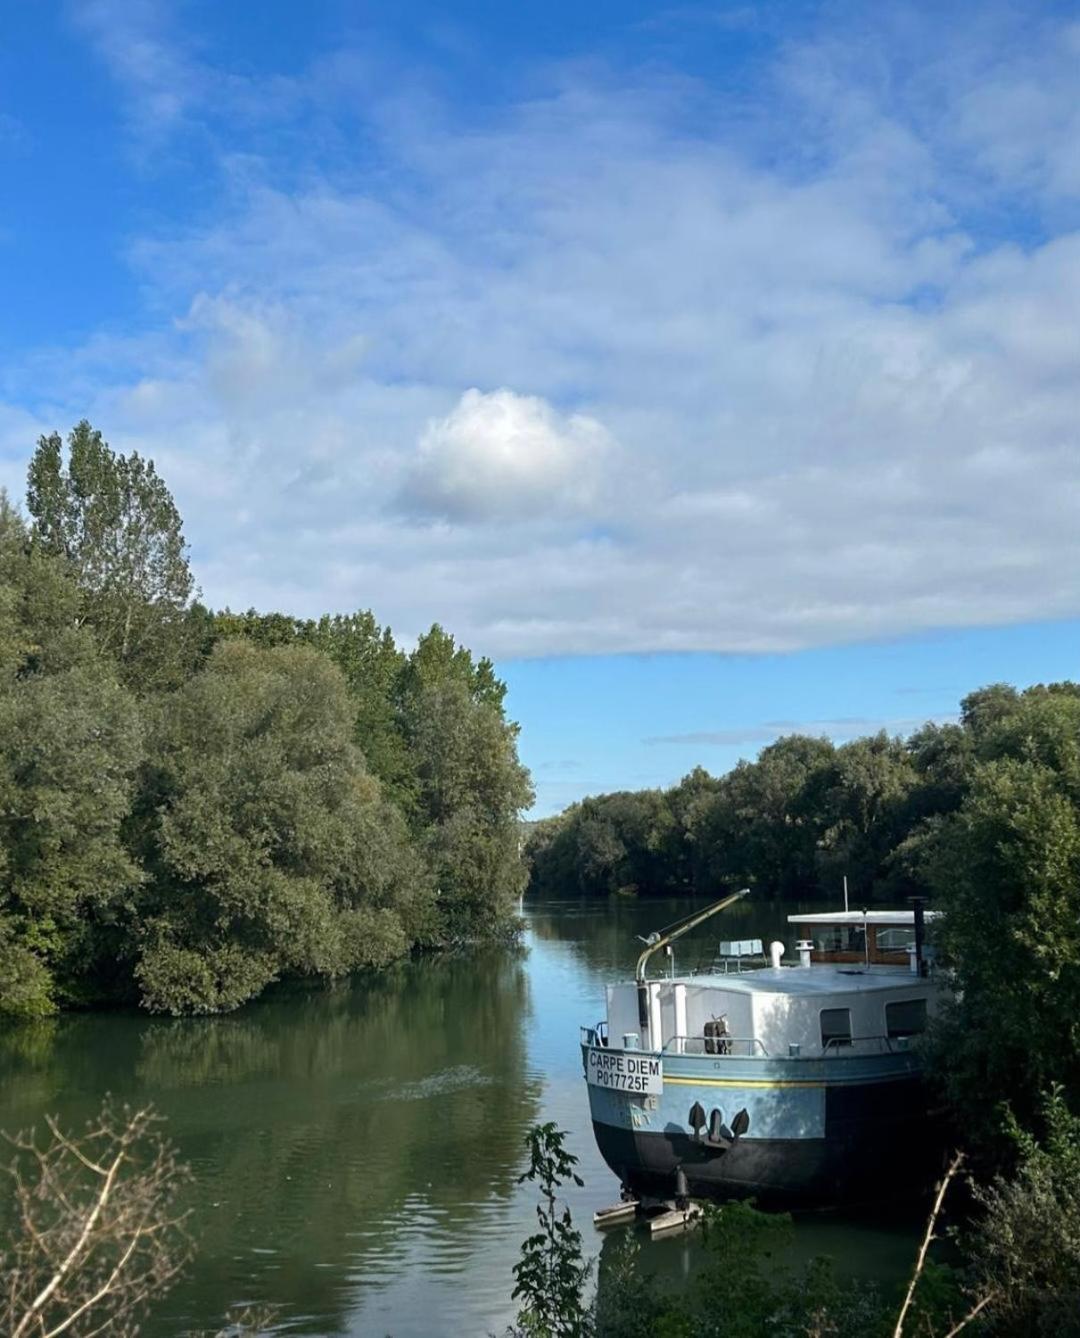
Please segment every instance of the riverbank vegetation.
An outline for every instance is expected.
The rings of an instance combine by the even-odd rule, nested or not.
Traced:
[[[517,814],[532,800],[528,775],[516,756],[517,727],[504,715],[504,688],[487,659],[477,660],[437,625],[406,652],[369,612],[307,620],[280,614],[213,612],[197,601],[180,515],[152,461],[116,454],[85,421],[63,443],[58,435],[41,439],[31,461],[25,516],[0,496],[0,1013],[36,1016],[66,1005],[137,1003],[156,1012],[205,1013],[233,1009],[282,976],[332,976],[388,962],[411,949],[506,933],[524,882]]]
[[[575,1174],[576,1159],[564,1150],[564,1135],[552,1124],[535,1127],[526,1138],[531,1163],[523,1178],[539,1183],[538,1231],[524,1242],[514,1273],[520,1313],[508,1338],[714,1338],[826,1338],[953,1338],[961,1332],[993,1338],[1041,1338],[1080,1335],[1080,1126],[1055,1090],[1044,1104],[1041,1141],[1012,1127],[1014,1162],[1011,1174],[967,1181],[965,1209],[948,1223],[948,1196],[967,1178],[961,1155],[954,1156],[937,1190],[907,1287],[898,1295],[873,1283],[843,1279],[833,1258],[823,1255],[798,1268],[784,1262],[793,1224],[787,1215],[761,1212],[748,1202],[706,1206],[702,1227],[705,1246],[690,1282],[676,1286],[649,1271],[647,1257],[630,1234],[601,1263],[593,1295],[589,1295],[591,1267],[585,1262],[581,1237],[557,1193]],[[934,1258],[933,1242],[948,1239],[946,1256]]]
[[[559,815],[531,826],[528,843],[532,890],[539,894],[720,895],[724,890],[749,885],[757,899],[837,902],[844,876],[848,878],[853,904],[895,903],[914,893],[933,896],[947,884],[983,882],[986,871],[970,865],[968,855],[993,863],[998,837],[1009,831],[1020,837],[1021,813],[1028,813],[1028,837],[1056,844],[1055,878],[1068,880],[1080,831],[1080,685],[1066,681],[1019,691],[1002,683],[984,687],[962,699],[958,723],[927,724],[905,739],[881,732],[837,746],[824,738],[795,734],[781,738],[719,778],[699,767],[670,789],[612,793],[582,800]],[[1001,864],[991,875],[1000,890],[1019,870]]]

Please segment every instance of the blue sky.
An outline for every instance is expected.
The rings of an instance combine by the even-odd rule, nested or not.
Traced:
[[[1026,682],[1077,674],[1080,365],[1080,9],[1075,5],[780,3],[322,3],[45,0],[4,13],[0,59],[0,479],[17,496],[35,435],[89,416],[116,447],[152,454],[178,498],[206,601],[308,613],[369,606],[406,641],[437,619],[504,671],[544,813],[593,790],[671,782],[697,761],[720,771],[788,728],[843,736],[948,716],[965,690],[994,679]]]

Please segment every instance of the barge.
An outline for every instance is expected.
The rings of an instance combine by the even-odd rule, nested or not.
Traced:
[[[930,911],[849,911],[788,916],[797,937],[796,962],[785,965],[783,944],[752,941],[725,945],[709,973],[648,978],[649,959],[707,918],[746,894],[737,893],[648,940],[633,980],[608,986],[606,1019],[581,1031],[581,1049],[594,1133],[602,1157],[619,1178],[626,1201],[685,1204],[689,1198],[753,1197],[764,1206],[826,1206],[918,1195],[940,1169],[943,1138],[923,1084],[918,1039],[941,1000],[943,985],[926,942]]]

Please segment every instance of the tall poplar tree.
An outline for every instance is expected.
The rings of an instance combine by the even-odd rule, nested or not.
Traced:
[[[187,641],[187,611],[194,589],[180,517],[170,493],[151,460],[115,453],[85,419],[69,435],[66,461],[60,435],[41,436],[29,467],[27,505],[33,520],[32,539],[44,552],[67,560],[82,597],[82,617],[92,628],[103,650],[117,661],[123,680],[140,691],[174,684],[182,678]]]

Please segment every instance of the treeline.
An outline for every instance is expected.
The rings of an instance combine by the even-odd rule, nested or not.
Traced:
[[[532,800],[529,779],[516,754],[517,728],[504,716],[504,687],[487,659],[476,660],[437,625],[407,654],[368,612],[305,621],[280,614],[212,612],[196,600],[179,514],[152,462],[115,453],[85,421],[67,439],[41,438],[30,465],[25,518],[0,494],[0,1013],[38,1015],[60,1006],[128,1002],[174,1013],[230,1010],[286,975],[332,976],[385,963],[413,948],[505,932],[526,877],[519,850],[518,813]]]
[[[1028,758],[1037,735],[1051,771],[1059,771],[1065,762],[1050,739],[1075,729],[1080,715],[1080,685],[1065,682],[1018,691],[1001,683],[983,688],[962,699],[958,724],[927,724],[906,739],[879,733],[836,746],[825,738],[792,734],[764,748],[755,761],[740,761],[730,773],[716,778],[699,766],[671,789],[613,793],[583,800],[531,829],[528,844],[532,891],[548,894],[710,894],[737,886],[751,886],[757,899],[800,899],[837,903],[846,875],[853,904],[896,902],[935,890],[928,847],[943,823],[970,803],[990,763]]]

